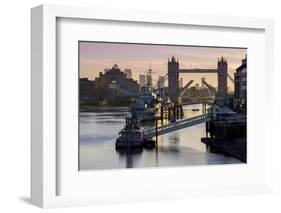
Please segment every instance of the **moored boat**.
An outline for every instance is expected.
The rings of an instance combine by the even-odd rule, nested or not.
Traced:
[[[119,136],[116,141],[116,147],[134,147],[143,146],[143,140],[144,142],[143,136],[143,132],[138,126],[136,123],[135,119],[131,118],[126,118],[126,124],[124,128],[120,131]]]
[[[156,102],[157,102],[155,97],[152,94],[151,86],[149,85],[147,85],[142,88],[142,91],[138,96],[135,103],[131,108],[130,110],[133,117],[137,118],[138,121],[147,121],[154,120],[155,118],[155,114],[157,111]]]
[[[115,146],[117,147],[115,148],[124,148],[143,147],[150,148],[155,146],[155,141],[154,141],[150,139],[144,138],[144,133],[142,129],[137,125],[137,122],[135,118],[133,117],[131,118],[126,118],[126,124],[124,128],[120,131],[119,136],[116,140]]]

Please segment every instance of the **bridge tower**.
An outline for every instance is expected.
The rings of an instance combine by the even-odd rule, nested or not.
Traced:
[[[169,97],[172,101],[172,102],[176,103],[178,102],[179,92],[179,71],[178,73],[179,67],[179,63],[177,59],[177,62],[175,58],[173,55],[171,59],[172,60],[168,59],[168,93]]]
[[[226,60],[222,57],[222,58],[218,60],[217,66],[217,70],[218,74],[217,73],[218,79],[218,96],[222,98],[227,96],[227,81],[228,65]]]

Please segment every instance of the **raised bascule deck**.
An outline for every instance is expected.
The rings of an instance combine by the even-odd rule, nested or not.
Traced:
[[[184,119],[165,125],[155,128],[149,129],[145,131],[144,132],[144,137],[145,139],[150,138],[164,134],[168,133],[185,128],[200,124],[200,123],[204,123],[208,121],[210,121],[210,114],[204,114],[202,115],[197,116],[190,118]]]

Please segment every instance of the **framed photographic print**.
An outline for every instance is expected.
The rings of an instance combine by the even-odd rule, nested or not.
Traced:
[[[98,42],[79,41],[79,68],[80,72],[79,83],[80,92],[79,97],[79,170],[86,170],[177,166],[246,163],[246,120],[247,116],[246,109],[247,98],[246,93],[247,55],[246,48],[228,48],[192,46]],[[127,68],[122,70],[120,65]],[[170,59],[167,57],[173,53]],[[181,57],[176,59],[174,55]],[[112,67],[106,68],[113,63]]]
[[[86,8],[44,5],[32,9],[32,163],[32,186],[31,191],[32,203],[42,207],[65,206],[149,200],[159,200],[183,198],[198,196],[219,196],[231,194],[242,194],[261,193],[269,191],[270,172],[268,170],[267,157],[265,149],[268,145],[269,127],[259,124],[268,122],[270,118],[263,113],[274,100],[269,96],[272,68],[272,21],[268,19],[204,16],[181,14],[150,13],[143,11],[127,11],[103,10],[99,8]],[[256,94],[260,94],[257,105]]]

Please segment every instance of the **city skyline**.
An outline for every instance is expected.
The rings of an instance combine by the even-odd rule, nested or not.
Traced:
[[[139,81],[139,75],[144,73],[151,67],[153,71],[154,84],[159,76],[164,76],[167,72],[167,66],[168,58],[174,56],[179,60],[180,68],[216,68],[217,64],[218,58],[223,57],[227,59],[228,63],[228,72],[233,77],[235,70],[241,63],[241,61],[247,53],[247,48],[241,48],[210,47],[188,46],[161,45],[149,44],[140,44],[118,43],[94,42],[86,42],[79,42],[80,78],[87,78],[93,81],[99,74],[99,72],[104,72],[104,69],[112,68],[113,64],[117,64],[121,70],[130,69],[132,73],[132,79]],[[194,80],[194,83],[199,83],[201,78],[205,77],[210,84],[217,86],[217,74],[179,74],[183,79],[184,86],[189,80]],[[233,90],[233,83],[228,83],[229,88]]]

